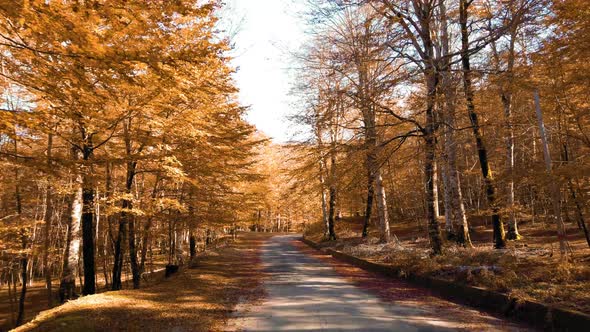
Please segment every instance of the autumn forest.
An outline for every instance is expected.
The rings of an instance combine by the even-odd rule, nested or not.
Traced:
[[[247,118],[253,106],[240,101],[234,47],[241,33],[229,33],[226,3],[215,0],[140,1],[74,0],[0,0],[0,330],[39,331],[158,331],[173,328],[179,331],[242,331],[317,330],[314,315],[325,317],[320,329],[346,331],[401,331],[417,328],[437,330],[582,330],[590,320],[590,63],[590,1],[579,0],[280,0],[303,6],[291,12],[306,28],[299,49],[282,51],[290,74],[290,112],[281,119],[290,126],[290,139],[284,142],[268,136]]]

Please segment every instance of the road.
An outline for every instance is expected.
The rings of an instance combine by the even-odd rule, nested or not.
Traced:
[[[453,331],[457,330],[498,331],[519,331],[528,329],[523,327],[466,307],[437,298],[428,292],[402,282],[389,280],[349,266],[338,268],[333,260],[318,257],[318,253],[297,243],[297,237],[292,235],[274,237],[267,241],[261,250],[261,258],[268,276],[263,284],[267,295],[263,302],[251,308],[239,308],[235,318],[231,325],[238,330],[253,331]],[[379,292],[363,286],[363,282],[378,285]],[[395,295],[389,298],[382,294],[383,289]]]

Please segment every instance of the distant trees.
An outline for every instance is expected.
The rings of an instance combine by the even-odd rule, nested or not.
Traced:
[[[302,114],[311,114],[306,108],[325,115],[325,110],[313,106],[328,98],[326,92],[318,93],[320,85],[338,85],[338,89],[329,91],[331,96],[345,95],[342,117],[343,138],[334,149],[351,161],[361,151],[367,155],[365,175],[358,168],[346,167],[357,183],[368,182],[364,210],[365,226],[361,236],[366,236],[376,194],[381,241],[387,241],[385,218],[423,217],[427,220],[429,239],[434,254],[442,253],[444,245],[437,213],[439,187],[443,194],[446,238],[467,247],[471,246],[467,214],[477,211],[491,217],[494,248],[505,248],[507,240],[519,240],[518,222],[532,211],[533,217],[544,208],[541,202],[572,201],[571,207],[561,206],[559,216],[574,208],[580,231],[587,230],[580,192],[575,186],[586,187],[587,178],[574,170],[570,150],[573,145],[582,155],[588,146],[584,142],[585,122],[581,104],[575,104],[584,83],[569,75],[567,62],[583,54],[585,21],[571,12],[588,6],[579,1],[510,0],[463,0],[456,2],[442,0],[366,1],[316,1],[312,10],[313,38],[301,58],[301,79],[297,89],[306,91],[303,99],[315,101],[302,104]],[[533,92],[540,88],[542,108],[551,114],[549,149],[563,156],[563,162],[551,162],[562,171],[552,171],[551,181],[538,180],[545,176],[540,163],[540,129],[536,124]],[[308,143],[325,146],[317,137],[317,123],[299,121],[312,126],[314,134]],[[391,201],[395,206],[388,206],[387,191],[392,192],[394,186],[399,198]],[[567,236],[557,220],[560,241],[567,243]],[[424,191],[417,193],[415,183],[423,175]],[[560,199],[550,199],[553,185],[557,185]],[[408,178],[397,178],[396,173],[407,174],[406,167],[415,170]],[[476,163],[481,167],[480,178],[470,171]],[[422,160],[408,162],[418,151],[424,154]],[[347,175],[339,178],[340,186],[347,186]],[[353,204],[339,198],[336,206]],[[383,165],[394,163],[398,167],[382,169]],[[533,34],[543,28],[547,34]],[[567,187],[571,200],[563,195]],[[392,179],[385,184],[379,177]],[[585,164],[581,156],[576,162]],[[414,143],[413,136],[422,138]]]

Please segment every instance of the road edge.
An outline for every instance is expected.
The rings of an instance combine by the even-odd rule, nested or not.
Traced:
[[[590,315],[576,311],[552,306],[537,302],[526,300],[520,300],[502,293],[491,291],[483,288],[465,285],[427,276],[423,276],[412,273],[408,273],[399,268],[373,262],[366,260],[328,248],[323,248],[317,243],[303,237],[298,240],[312,248],[330,255],[336,259],[370,272],[374,272],[387,277],[401,279],[426,288],[436,291],[441,297],[468,305],[477,308],[500,314],[505,317],[528,323],[535,327],[555,331],[583,331],[590,326]]]

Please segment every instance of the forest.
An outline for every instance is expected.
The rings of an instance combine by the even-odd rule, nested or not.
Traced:
[[[404,1],[377,0],[373,1],[319,1],[309,15],[314,24],[310,42],[300,54],[299,84],[294,88],[304,106],[292,119],[308,128],[307,140],[299,146],[307,152],[299,172],[302,183],[312,183],[313,177],[320,194],[322,218],[305,231],[315,241],[333,241],[324,245],[421,274],[435,275],[493,289],[520,297],[555,303],[588,312],[589,257],[587,158],[588,104],[586,54],[589,3],[581,1],[512,0]]]
[[[225,258],[227,272],[236,269],[236,280],[219,281],[237,293],[260,286],[271,300],[274,292],[265,282],[269,272],[260,267],[273,234],[299,233],[321,246],[414,273],[485,288],[518,298],[563,307],[584,315],[590,314],[589,154],[590,150],[590,3],[582,0],[304,0],[306,11],[300,14],[307,27],[302,47],[286,56],[294,59],[291,114],[286,119],[293,129],[293,140],[276,143],[246,119],[250,108],[239,101],[231,52],[235,42],[220,25],[224,2],[213,0],[146,1],[0,0],[0,331],[26,324],[42,310],[74,304],[99,293],[162,287],[151,278],[161,272],[189,274],[195,262]],[[226,246],[262,252],[256,256],[224,256]],[[210,288],[212,304],[227,290]],[[223,330],[227,328],[199,325],[196,330]]]

